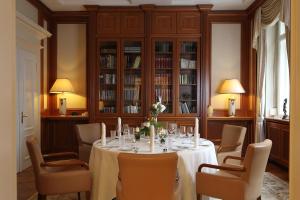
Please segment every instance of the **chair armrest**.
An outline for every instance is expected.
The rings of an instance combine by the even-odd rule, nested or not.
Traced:
[[[81,141],[81,145],[82,144],[90,146],[93,146],[93,144],[88,142]]]
[[[241,145],[241,143],[238,143],[234,145],[220,145],[218,149],[217,148],[217,153],[221,152],[223,150],[221,149],[228,148],[235,148]]]
[[[211,140],[215,145],[216,143],[219,144],[221,143],[221,139],[211,139]]]
[[[74,152],[61,152],[59,153],[55,153],[45,154],[44,153],[43,158],[47,160],[48,159],[53,159],[57,158],[55,159],[62,158],[78,158],[78,154]]]
[[[201,172],[202,168],[210,168],[223,170],[228,171],[234,171],[243,172],[245,171],[245,167],[237,167],[221,166],[217,165],[205,164],[201,164],[198,169],[198,172]]]
[[[238,160],[242,161],[245,159],[242,157],[230,156],[226,156],[223,161],[224,164],[226,164],[226,161],[229,159]]]
[[[86,162],[80,160],[72,159],[70,160],[64,160],[48,162],[44,162],[39,165],[42,167],[70,167],[79,166],[83,167],[87,169],[89,169],[89,167]]]

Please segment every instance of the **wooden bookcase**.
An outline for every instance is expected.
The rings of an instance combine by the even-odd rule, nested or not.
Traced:
[[[197,116],[201,118],[202,113],[201,88],[201,71],[201,48],[201,9],[197,6],[173,7],[158,7],[151,5],[147,5],[139,7],[110,7],[88,6],[89,16],[89,24],[97,24],[96,28],[89,27],[89,44],[95,48],[88,48],[90,63],[96,63],[90,65],[89,76],[92,80],[88,83],[90,104],[89,109],[90,121],[97,122],[104,121],[110,130],[115,127],[117,117],[122,117],[124,123],[131,125],[138,125],[150,116],[149,110],[152,104],[160,99],[167,107],[166,111],[158,119],[164,121],[174,121],[180,124],[192,125],[194,121],[193,117]]]

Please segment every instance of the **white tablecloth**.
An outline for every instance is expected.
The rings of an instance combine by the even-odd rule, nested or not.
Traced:
[[[178,169],[180,184],[180,195],[182,200],[196,200],[195,181],[195,176],[199,166],[203,163],[217,164],[217,160],[213,143],[207,140],[201,139],[198,147],[194,149],[190,139],[184,138],[175,138],[168,147],[168,152],[176,151],[178,155]],[[91,171],[93,175],[93,181],[92,200],[110,200],[116,196],[116,185],[118,178],[118,170],[119,172],[117,156],[121,152],[127,152],[136,153],[132,151],[126,151],[119,148],[119,140],[111,140],[107,139],[108,142],[106,147],[102,147],[100,141],[96,141],[93,145],[89,163]],[[142,139],[135,144],[125,144],[128,146],[133,146],[138,147],[138,153],[142,154],[157,153],[163,153],[163,148],[157,141],[154,152],[150,152],[150,147],[147,139]],[[204,168],[209,172],[214,172],[212,169]]]

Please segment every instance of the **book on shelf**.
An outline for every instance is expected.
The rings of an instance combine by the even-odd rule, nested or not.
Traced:
[[[112,84],[112,85],[116,84],[116,75],[114,74],[101,74],[100,77],[101,83],[108,84]]]
[[[196,69],[196,62],[197,61],[188,59],[182,58],[181,57],[180,62],[181,69]]]
[[[171,93],[171,89],[169,88],[156,88],[155,91],[155,96],[157,97],[161,97],[162,101],[164,102],[168,102],[172,101]]]
[[[124,107],[124,111],[125,113],[129,113],[134,114],[139,112],[140,108],[138,105],[129,105]]]
[[[134,69],[138,69],[140,65],[141,57],[139,56],[138,55],[135,59],[135,60],[132,67]]]
[[[160,73],[155,75],[155,80],[154,80],[156,85],[168,85],[172,83],[172,79],[171,74],[164,74]]]
[[[187,114],[191,112],[190,111],[186,102],[182,103],[181,103],[180,107],[181,105],[181,113]]]
[[[100,60],[101,68],[103,68],[114,69],[116,64],[116,57],[113,55],[102,55],[100,56]]]
[[[101,53],[104,54],[116,54],[116,49],[115,48],[111,49],[106,48],[104,49],[105,48],[101,49]]]
[[[125,49],[125,53],[140,53],[141,51],[141,47],[125,47],[124,51]]]
[[[99,99],[105,101],[114,101],[115,99],[115,91],[113,90],[100,90]]]
[[[155,67],[161,69],[168,68],[172,68],[172,57],[168,56],[163,55],[165,56],[155,56]]]
[[[179,78],[179,82],[181,85],[192,84],[196,84],[196,78],[195,74],[194,74],[182,73],[184,74],[180,74]]]

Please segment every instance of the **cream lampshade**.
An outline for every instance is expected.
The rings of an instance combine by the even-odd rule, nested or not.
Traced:
[[[50,93],[60,94],[61,92],[62,96],[59,99],[59,114],[62,115],[66,115],[66,98],[62,95],[66,92],[74,92],[74,91],[73,87],[69,79],[56,79],[55,83],[53,85],[50,90]]]
[[[223,94],[238,94],[245,93],[245,91],[240,82],[238,79],[227,79],[225,80],[224,80],[220,87],[218,91],[218,93]],[[235,115],[235,99],[234,97],[230,97],[228,102],[229,104],[228,108],[228,112],[229,116],[234,117]]]

